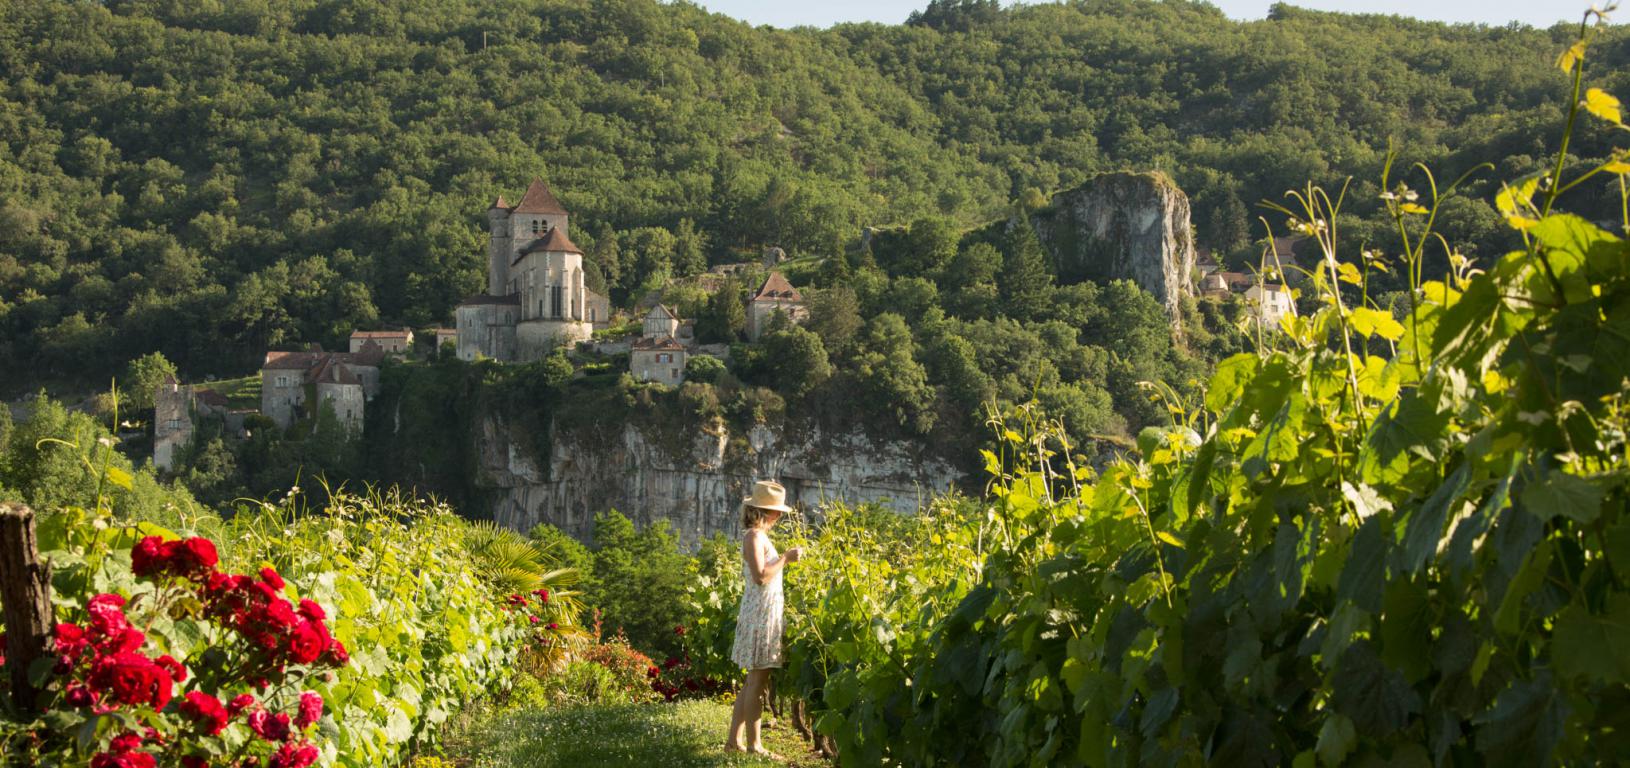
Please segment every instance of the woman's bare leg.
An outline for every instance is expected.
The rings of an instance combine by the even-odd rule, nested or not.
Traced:
[[[759,682],[758,671],[749,671],[743,685],[736,698],[732,713],[732,719],[726,743],[726,749],[739,751],[745,749],[742,738],[748,724],[748,714],[751,702],[756,701],[759,695],[758,688]]]
[[[763,747],[761,737],[761,717],[764,703],[763,694],[772,670],[766,669],[759,669],[750,671],[748,678],[753,688],[752,698],[745,700],[746,735],[747,739],[746,750],[750,753],[770,755]]]

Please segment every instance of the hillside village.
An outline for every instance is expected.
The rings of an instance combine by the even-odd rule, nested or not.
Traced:
[[[468,362],[488,360],[514,364],[533,363],[558,350],[603,359],[625,359],[626,371],[636,382],[677,387],[686,381],[687,371],[699,358],[714,358],[721,368],[730,361],[730,344],[699,344],[694,318],[683,318],[658,295],[644,297],[628,312],[613,307],[610,298],[589,288],[585,280],[584,253],[571,239],[571,215],[542,178],[535,178],[513,206],[501,195],[487,208],[487,288],[457,304],[451,328],[358,330],[351,333],[347,351],[327,351],[317,348],[266,351],[259,373],[259,408],[233,408],[208,385],[187,386],[166,378],[155,393],[153,460],[157,468],[170,469],[179,448],[192,438],[198,418],[220,418],[228,436],[246,437],[256,422],[286,430],[311,425],[327,410],[345,435],[359,436],[365,426],[367,404],[379,393],[380,369],[385,360],[433,359],[446,353]],[[1270,328],[1296,309],[1291,288],[1240,271],[1223,271],[1208,251],[1194,258],[1191,293],[1207,299],[1240,296]],[[802,324],[810,313],[803,295],[777,267],[787,256],[780,248],[770,248],[761,265],[768,272],[746,301],[744,334],[749,344],[758,343],[780,315],[786,322]],[[723,282],[760,265],[736,263],[716,265],[693,282],[715,292]],[[1298,238],[1276,238],[1268,245],[1274,258],[1292,261]]]
[[[681,319],[673,309],[657,300],[645,312],[637,334],[599,339],[624,315],[614,312],[607,297],[585,287],[583,253],[570,239],[570,215],[542,179],[535,179],[513,207],[500,195],[488,209],[488,288],[456,306],[454,326],[416,334],[410,329],[358,330],[351,333],[347,352],[325,351],[318,347],[291,351],[267,350],[260,372],[259,410],[227,408],[224,397],[206,385],[185,386],[167,377],[155,393],[154,464],[161,469],[171,469],[177,450],[192,438],[196,418],[222,418],[229,434],[245,437],[252,414],[283,430],[314,419],[328,409],[347,435],[359,435],[365,426],[366,404],[378,394],[380,367],[385,359],[431,358],[449,351],[465,362],[489,359],[507,363],[530,363],[564,347],[607,356],[627,355],[627,370],[636,381],[677,387],[685,381],[687,367],[697,356],[728,360],[729,344],[698,344],[692,320]],[[778,314],[797,324],[809,316],[802,294],[779,272],[772,270],[745,305],[747,341],[758,342]],[[717,266],[708,277],[728,275],[749,264]],[[768,265],[786,257],[779,249],[771,249]]]

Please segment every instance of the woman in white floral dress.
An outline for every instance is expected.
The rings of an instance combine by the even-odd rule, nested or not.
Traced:
[[[802,549],[794,547],[779,556],[767,532],[789,508],[785,503],[785,489],[774,481],[758,481],[753,488],[752,495],[742,501],[744,535],[742,548],[744,588],[731,657],[748,672],[736,700],[726,744],[726,750],[743,751],[778,758],[764,749],[761,740],[760,718],[763,710],[763,696],[772,670],[782,665],[782,634],[784,627],[784,605],[781,573],[786,564],[800,560]]]

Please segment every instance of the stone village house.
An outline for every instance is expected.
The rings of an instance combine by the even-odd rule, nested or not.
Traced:
[[[677,316],[665,305],[659,304],[651,309],[644,320],[642,337],[633,342],[630,349],[630,372],[636,380],[644,382],[657,382],[673,386],[683,383],[689,355],[687,347],[678,338],[681,323]]]
[[[301,419],[314,418],[324,406],[330,407],[341,424],[352,434],[359,434],[364,426],[365,404],[379,392],[379,366],[386,354],[377,344],[365,343],[357,353],[326,352],[318,350],[298,352],[268,352],[262,368],[261,413],[285,430]]]
[[[205,418],[221,418],[229,433],[242,436],[245,416],[253,411],[233,411],[226,397],[211,389],[184,385],[171,376],[165,376],[156,387],[154,394],[154,466],[163,471],[173,470],[177,452],[192,440],[198,420]]]
[[[807,319],[808,311],[802,296],[780,272],[771,272],[749,302],[746,309],[746,327],[749,340],[756,342],[767,331],[771,319],[776,312],[783,312],[792,322],[801,323]]]

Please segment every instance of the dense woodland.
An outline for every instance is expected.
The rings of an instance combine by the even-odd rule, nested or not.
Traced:
[[[843,257],[837,279],[867,264],[852,248],[863,226],[916,223],[955,230],[985,224],[1100,171],[1126,167],[1166,169],[1193,197],[1201,243],[1238,258],[1261,233],[1253,205],[1309,180],[1372,179],[1390,142],[1447,177],[1488,158],[1499,167],[1485,178],[1515,178],[1534,169],[1563,113],[1544,97],[1563,83],[1547,56],[1571,30],[1457,26],[1276,8],[1265,21],[1234,22],[1204,3],[1098,1],[999,8],[987,1],[936,2],[903,25],[842,25],[828,30],[755,28],[690,5],[631,0],[278,0],[225,4],[19,0],[0,8],[0,362],[8,396],[48,382],[103,382],[133,356],[159,350],[192,379],[249,372],[267,347],[340,342],[352,328],[445,323],[455,302],[482,286],[482,209],[541,173],[575,214],[573,234],[620,303],[665,280],[775,244],[797,255]],[[1486,256],[1503,243],[1484,182],[1445,206],[1439,223],[1466,251]],[[884,265],[893,276],[938,281],[940,301],[996,261],[988,251],[951,263]],[[1350,195],[1348,236],[1385,249],[1390,241],[1370,183]],[[1596,48],[1609,88],[1626,78],[1624,37],[1609,29]],[[1007,300],[990,313],[948,305],[951,314],[1000,324]],[[1600,154],[1601,134],[1592,126],[1573,145],[1581,155]],[[1606,209],[1605,187],[1583,190],[1582,209]]]

